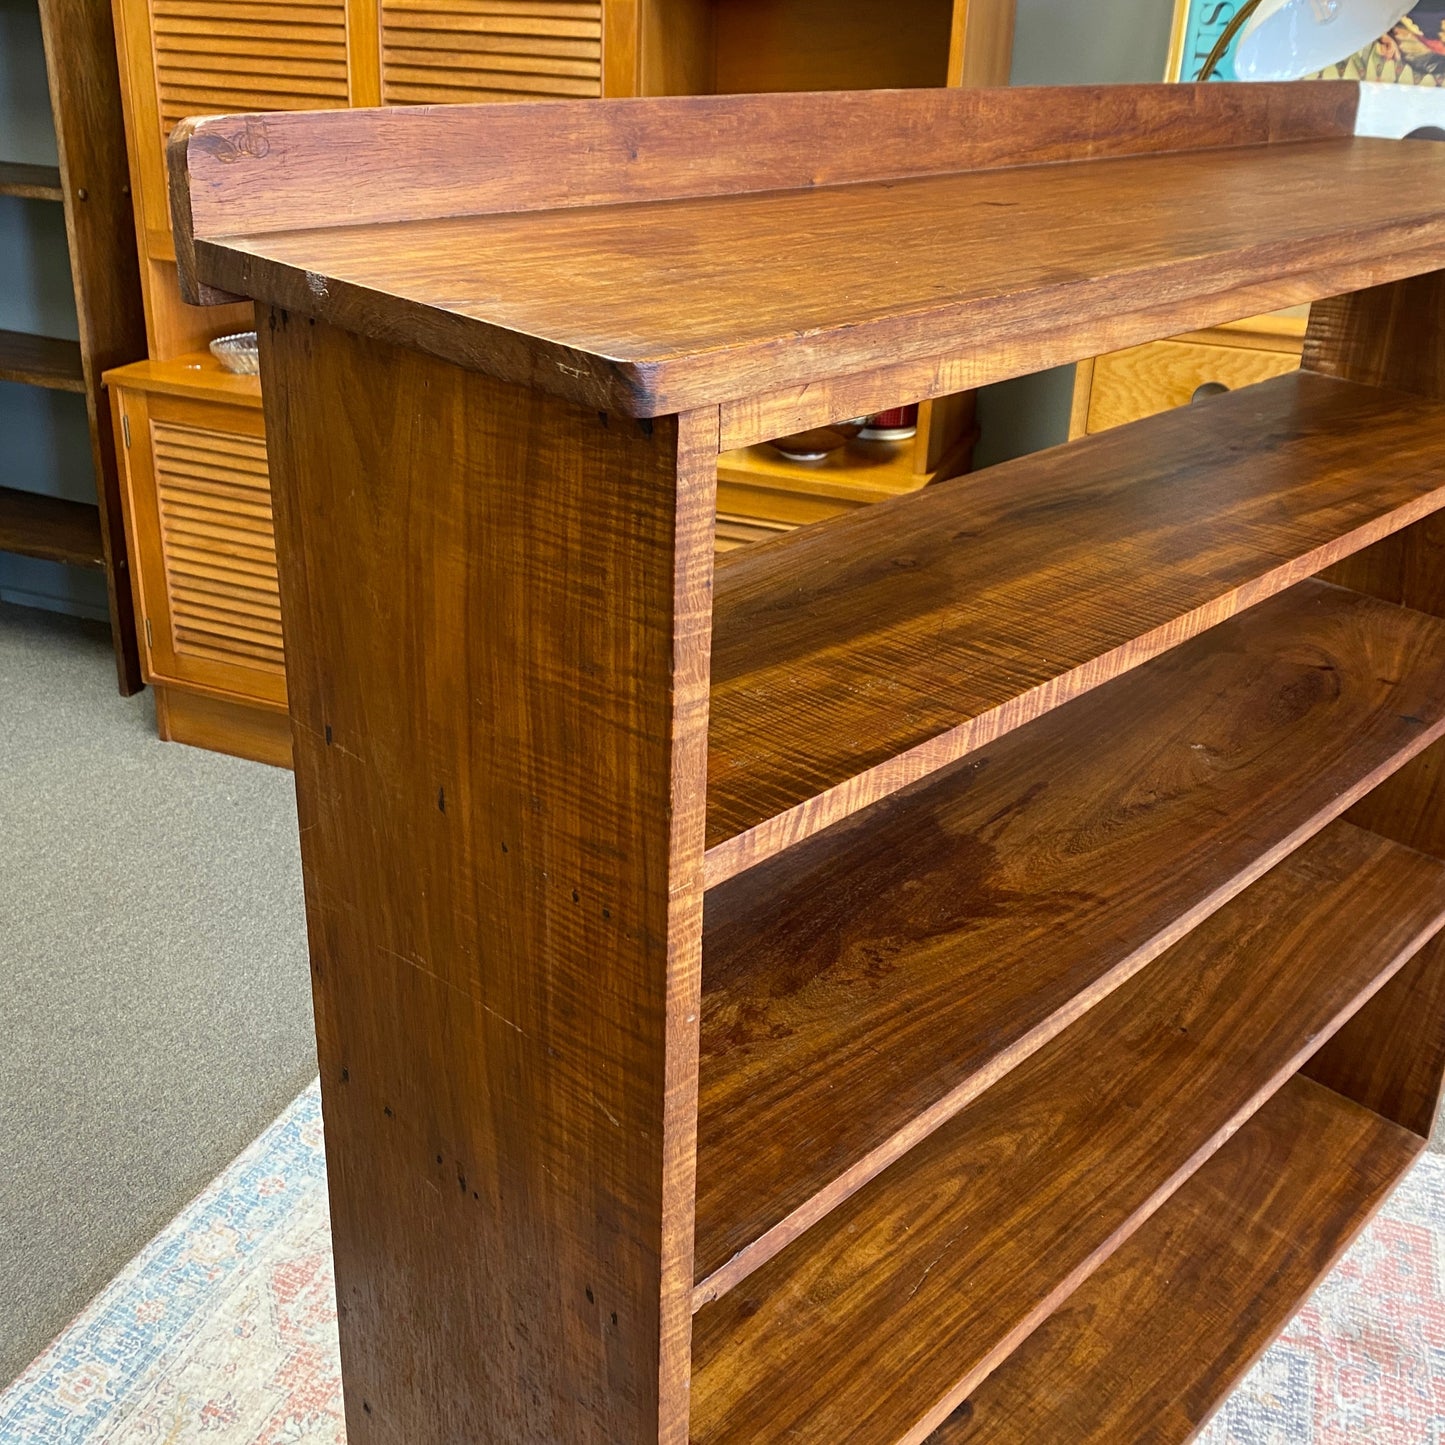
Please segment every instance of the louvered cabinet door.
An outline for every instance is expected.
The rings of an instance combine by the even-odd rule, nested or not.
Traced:
[[[602,0],[380,0],[382,98],[384,103],[451,103],[556,98],[598,98],[602,92]]]
[[[128,519],[151,681],[189,684],[239,701],[277,705],[285,704],[284,660],[267,460],[261,414],[254,410],[138,392],[121,395],[119,402],[127,434]]]
[[[180,119],[201,114],[347,107],[353,100],[349,56],[347,0],[117,0],[128,117],[151,256],[172,256],[163,155],[165,139]]]

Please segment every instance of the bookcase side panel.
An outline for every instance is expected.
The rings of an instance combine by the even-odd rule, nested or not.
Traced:
[[[700,941],[712,468],[705,425],[688,416],[642,425],[560,402],[389,344],[263,310],[262,353],[328,1159],[348,1437],[353,1444],[685,1440]]]
[[[1305,1073],[1423,1136],[1431,1134],[1445,1081],[1445,944],[1439,937],[1426,946],[1307,1066]],[[1436,272],[1318,302],[1312,309],[1303,357],[1306,368],[1348,380],[1397,389],[1436,399],[1445,398],[1445,272]],[[1436,616],[1445,616],[1445,520],[1434,514],[1325,572],[1326,579]],[[1437,742],[1377,787],[1347,814],[1350,821],[1420,850],[1445,858],[1445,746]]]

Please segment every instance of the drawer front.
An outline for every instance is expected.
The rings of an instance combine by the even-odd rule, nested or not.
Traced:
[[[1222,386],[1232,390],[1298,369],[1299,354],[1289,351],[1274,351],[1169,340],[1147,344],[1098,357],[1094,363],[1087,418],[1087,431],[1096,432],[1191,402],[1201,387]]]
[[[268,469],[260,414],[250,410],[157,395],[121,394],[119,402],[126,429],[127,517],[138,595],[147,627],[148,677],[163,683],[184,683],[237,699],[276,705],[285,703],[284,662]]]

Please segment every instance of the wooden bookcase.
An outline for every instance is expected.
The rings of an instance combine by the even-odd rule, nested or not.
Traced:
[[[146,627],[146,677],[154,685],[161,736],[285,764],[290,747],[259,381],[228,378],[207,351],[210,338],[254,325],[250,305],[198,309],[183,302],[177,284],[163,161],[164,137],[187,114],[736,91],[1007,84],[1015,0],[314,0],[303,7],[217,5],[214,0],[114,0],[124,79],[127,133],[146,296],[149,359],[110,374],[136,576],[136,604]],[[915,442],[852,445],[819,467],[789,463],[766,447],[740,448],[722,464],[720,546],[734,545],[915,488],[968,468],[974,431],[972,397],[929,402]]]
[[[63,207],[79,340],[0,331],[0,379],[78,394],[85,398],[97,501],[75,502],[0,485],[0,550],[100,571],[105,575],[112,642],[120,691],[129,696],[142,682],[124,534],[117,462],[101,378],[106,369],[144,353],[144,329],[123,144],[114,38],[108,8],[82,0],[38,0],[59,166],[0,161],[0,194]]]
[[[1445,1074],[1445,342],[1445,149],[1356,137],[1353,86],[1291,85],[848,93],[226,118],[183,125],[171,146],[182,272],[193,299],[258,301],[324,1108],[349,1440],[371,1442],[897,1442],[1188,1439],[1424,1147]],[[764,438],[1308,301],[1304,369],[714,558],[718,457]]]

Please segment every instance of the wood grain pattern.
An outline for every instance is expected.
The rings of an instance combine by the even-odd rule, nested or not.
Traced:
[[[1347,1033],[1336,1037],[1306,1069],[1310,1076],[1411,1131],[1422,1140],[1429,1138],[1439,1112],[1445,1084],[1445,1029],[1439,1025],[1445,1016],[1445,945],[1437,938],[1427,945],[1393,981],[1350,1024]]]
[[[1307,304],[1315,297],[1352,286],[1353,264],[1317,269],[1303,278],[1284,275],[1210,295],[1194,297],[1187,309],[1168,304],[1090,315],[1064,331],[999,336],[957,353],[898,363],[882,362],[865,371],[773,388],[720,404],[720,436],[724,449],[740,447],[851,416],[866,414],[1035,372],[1178,334],[1182,325],[1217,329],[1242,309]]]
[[[1432,944],[1311,1067],[1314,1077],[1424,1136],[1431,1133],[1445,1085],[1445,950]],[[1429,400],[1445,399],[1445,274],[1439,272],[1330,301],[1311,310],[1305,345],[1305,364],[1320,373],[1369,382],[1400,383],[1401,388]],[[1334,570],[1370,593],[1445,618],[1445,529],[1436,518],[1427,518]],[[1445,746],[1437,745],[1414,761],[1400,780],[1391,779],[1359,805],[1358,816],[1382,834],[1438,856],[1445,856]]]
[[[716,403],[789,383],[866,370],[881,360],[922,359],[1040,333],[1077,339],[1078,323],[1102,315],[1126,315],[1161,291],[1175,298],[1166,332],[1177,330],[1196,299],[1268,283],[1287,287],[1281,302],[1400,275],[1445,261],[1445,225],[1428,203],[1421,151],[1445,174],[1445,155],[1391,141],[1347,140],[1178,153],[1019,171],[983,171],[844,186],[598,207],[580,227],[573,210],[359,225],[198,240],[207,282],[370,334],[400,335],[444,358],[597,406],[646,417]],[[1359,211],[1323,203],[1326,179],[1357,197]],[[1073,219],[1063,234],[1050,224],[1062,213]],[[1112,258],[1107,270],[1088,263],[1102,253]],[[971,247],[956,244],[960,227],[970,232]]]
[[[96,506],[7,487],[0,487],[0,550],[90,568],[103,568],[105,564]]]
[[[715,423],[688,417],[645,428],[552,402],[406,352],[270,312],[261,331],[330,1182],[349,1435],[358,1444],[685,1439],[703,823],[699,788],[705,725]],[[385,386],[389,406],[356,409],[350,399]]]
[[[1376,286],[1323,300],[1312,307],[1304,347],[1303,366],[1318,373],[1369,384],[1382,385],[1438,399],[1445,396],[1445,273],[1437,270],[1393,284]],[[1437,149],[1432,147],[1405,147],[1408,153]]]
[[[1331,299],[1311,308],[1303,365],[1316,372],[1368,384],[1385,385],[1434,400],[1445,399],[1445,273],[1437,271],[1401,282]],[[1445,616],[1445,527],[1432,525],[1412,528],[1409,535],[1362,555],[1339,579],[1416,608]]]
[[[202,238],[289,230],[315,225],[319,202],[336,200],[316,190],[338,150],[367,156],[367,165],[350,169],[341,216],[350,225],[510,211],[586,207],[687,196],[725,196],[735,192],[832,186],[945,172],[1352,136],[1358,93],[1352,84],[1290,85],[1235,87],[1169,85],[1070,87],[1066,104],[1048,104],[1041,89],[937,89],[896,96],[868,90],[835,94],[627,99],[595,107],[505,109],[488,106],[258,117],[257,145],[237,146],[247,133],[243,117],[221,117],[181,129],[171,145],[172,197]],[[717,147],[711,137],[724,130],[733,143]]]
[[[261,704],[251,698],[239,699],[200,689],[193,684],[180,688],[152,679],[158,738],[285,768],[292,767],[292,734],[287,710]]]
[[[1200,386],[1214,384],[1234,390],[1298,369],[1298,353],[1170,340],[1103,355],[1094,360],[1086,430],[1100,431],[1191,402]]]
[[[103,550],[109,618],[119,691],[128,696],[142,685],[114,436],[101,379],[104,370],[144,354],[144,323],[139,275],[132,237],[132,199],[127,182],[112,7],[92,0],[41,0],[40,15],[64,199],[64,211],[79,343],[78,370],[85,399]]]
[[[86,390],[80,344],[71,340],[0,330],[0,381],[20,382],[47,388],[82,393]]]
[[[1338,822],[1281,863],[908,1154],[739,1287],[698,1313],[694,1326],[692,1442],[699,1445],[787,1438],[802,1442],[918,1442],[1289,1077],[1310,1053],[1445,921],[1445,864]]]
[[[1444,413],[1413,398],[1302,376],[1288,376],[1126,429],[1025,458],[830,522],[720,563],[717,577],[709,743],[708,878],[714,884],[1227,617],[1445,502],[1437,458]]]
[[[989,1377],[930,1438],[927,1445],[1036,1445],[1043,1440],[1085,1445],[1179,1445],[1191,1439],[1347,1248],[1424,1146],[1418,1138],[1329,1090],[1298,1076],[1291,1080]]]
[[[697,1185],[696,1303],[722,1293],[984,1090],[1445,730],[1445,623],[1309,582],[1018,731],[943,775],[710,892],[706,909]]]
[[[1352,821],[1423,851],[1445,858],[1445,747],[1432,746],[1387,780],[1378,785],[1353,811]]]
[[[884,176],[1058,160],[1072,153],[1096,157],[1351,133],[1356,99],[1350,87],[1252,87],[1246,95],[1220,95],[1220,87],[1081,87],[1065,106],[1043,107],[1028,92],[944,90],[888,98],[881,93],[612,102],[580,116],[576,107],[524,113],[494,107],[334,116],[301,124],[285,116],[206,122],[194,137],[183,127],[173,137],[171,197],[183,289],[190,300],[220,301],[231,283],[195,272],[195,237],[314,225],[316,188],[295,183],[296,176],[324,174],[328,156],[367,149],[369,165],[350,169],[342,214],[351,224],[464,215],[476,212],[603,204],[676,195],[682,175],[686,194],[716,195],[742,189],[835,185]],[[697,148],[696,137],[724,132],[734,144]]]

